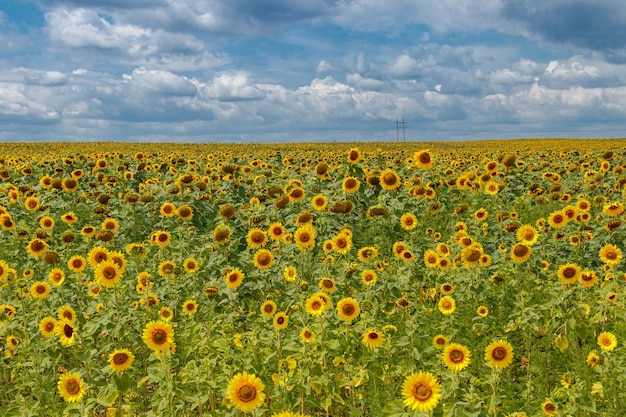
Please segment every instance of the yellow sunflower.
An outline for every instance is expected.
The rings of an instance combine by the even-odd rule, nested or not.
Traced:
[[[274,315],[276,311],[277,307],[275,302],[271,300],[267,300],[261,304],[260,310],[263,316],[268,317],[270,317]]]
[[[44,241],[38,238],[33,238],[29,243],[27,247],[27,251],[30,255],[34,257],[43,255],[43,254],[48,248],[48,244]]]
[[[558,414],[558,409],[556,405],[551,401],[549,400],[545,400],[541,405],[541,409],[544,414],[550,416]]]
[[[609,216],[617,216],[621,215],[624,211],[624,206],[622,203],[618,202],[612,202],[603,206],[603,213]]]
[[[456,343],[450,343],[445,346],[442,354],[444,363],[447,368],[453,371],[458,372],[462,370],[468,366],[471,360],[470,357],[470,352],[468,348],[460,344]]]
[[[350,237],[340,234],[339,234],[333,238],[332,242],[333,250],[340,254],[346,254],[350,249],[352,245],[352,242]]]
[[[53,229],[55,225],[55,221],[49,216],[44,216],[39,220],[40,225],[44,231],[49,231]]]
[[[270,224],[268,232],[271,239],[275,241],[279,241],[283,239],[285,236],[285,229],[283,225],[279,222],[275,222],[271,224]]]
[[[371,270],[363,270],[361,274],[361,279],[364,285],[370,285],[377,281],[377,275],[375,271]]]
[[[195,300],[191,299],[187,300],[183,303],[183,311],[186,315],[191,316],[195,314],[197,312],[198,308],[198,304]]]
[[[479,306],[476,311],[478,316],[482,317],[486,317],[488,314],[488,308],[485,306]]]
[[[300,333],[300,335],[301,339],[306,343],[310,343],[315,340],[315,336],[314,332],[311,329],[304,327]]]
[[[87,259],[90,265],[95,269],[101,262],[109,260],[109,252],[105,247],[96,246],[91,249],[88,254]]]
[[[294,240],[298,248],[303,250],[308,249],[312,249],[315,245],[315,237],[316,233],[314,228],[309,222],[297,229],[294,235]]]
[[[65,372],[61,376],[58,382],[57,387],[59,392],[64,400],[69,403],[80,401],[86,392],[86,388],[84,383],[78,373]]]
[[[76,313],[74,309],[70,306],[68,305],[64,305],[58,309],[57,314],[59,320],[67,320],[71,323],[74,323],[76,319]]]
[[[383,189],[388,190],[394,190],[398,188],[403,183],[399,175],[390,169],[386,169],[379,174],[380,184]]]
[[[294,266],[287,266],[284,271],[283,274],[285,281],[290,282],[291,282],[295,281],[298,275],[297,270]]]
[[[188,273],[193,273],[197,272],[199,268],[199,264],[197,260],[195,258],[189,257],[190,258],[186,258],[183,262],[183,266],[184,270]]]
[[[320,211],[324,210],[327,206],[328,204],[328,200],[326,196],[322,194],[319,194],[312,198],[311,202],[312,206],[316,211]]]
[[[615,245],[610,243],[605,245],[601,248],[599,252],[599,256],[601,261],[608,265],[614,265],[620,262],[622,258],[622,251]]]
[[[594,286],[597,282],[598,280],[597,275],[595,271],[589,270],[585,270],[580,273],[579,279],[579,283],[585,287],[590,287]]]
[[[32,284],[30,288],[30,293],[33,298],[39,299],[43,299],[47,298],[51,290],[50,285],[46,282],[41,281],[37,281]]]
[[[176,215],[181,219],[185,221],[190,221],[193,217],[193,209],[188,205],[185,204],[180,206],[176,209]]]
[[[280,330],[285,329],[288,325],[289,320],[289,316],[284,312],[279,312],[275,314],[273,321],[273,325],[276,329]]]
[[[371,349],[375,349],[379,347],[384,343],[385,339],[384,335],[379,331],[372,329],[367,330],[362,336],[362,341],[367,347]]]
[[[449,315],[453,313],[456,308],[456,304],[455,299],[447,295],[442,297],[441,298],[438,303],[438,308],[441,313],[445,315]]]
[[[248,232],[246,241],[248,246],[249,247],[258,249],[264,247],[267,242],[267,237],[266,233],[261,230],[257,228],[253,228]]]
[[[333,279],[327,277],[323,277],[320,281],[318,285],[321,290],[328,293],[333,293],[337,288]]]
[[[349,162],[354,164],[359,162],[361,158],[361,153],[359,149],[357,148],[351,148],[348,152],[348,160]]]
[[[326,306],[323,299],[320,298],[318,294],[314,294],[308,298],[305,302],[305,309],[308,314],[315,315],[320,315],[326,310]]]
[[[68,260],[67,264],[69,269],[74,272],[81,272],[85,269],[87,262],[85,258],[79,255],[74,255]]]
[[[176,213],[176,208],[174,204],[170,202],[164,202],[161,206],[160,208],[160,212],[162,216],[167,217],[173,217]]]
[[[63,346],[71,346],[75,342],[76,334],[76,330],[72,322],[66,319],[60,319],[56,329],[56,333],[60,341]]]
[[[516,237],[519,243],[526,244],[524,245],[530,246],[534,245],[538,239],[538,232],[536,228],[531,225],[524,225],[517,229],[516,233]]]
[[[126,370],[130,368],[133,362],[134,358],[134,354],[127,349],[115,349],[109,356],[109,364],[112,370],[117,372],[121,372]]]
[[[529,259],[532,253],[531,247],[523,243],[516,243],[511,250],[511,256],[514,262],[519,263],[524,262]]]
[[[232,378],[227,387],[228,398],[233,405],[240,411],[246,413],[261,407],[265,399],[265,395],[263,391],[265,387],[261,380],[253,374],[244,373],[239,373]]]
[[[44,338],[49,338],[55,335],[57,326],[57,320],[49,316],[42,319],[39,324],[39,329],[41,333]]]
[[[441,386],[433,375],[428,372],[420,372],[411,374],[406,377],[402,386],[402,395],[404,399],[404,404],[412,410],[419,412],[429,412],[436,407],[441,397]]]
[[[64,271],[59,268],[54,268],[49,272],[48,277],[49,280],[51,284],[55,286],[59,286],[62,285],[65,279],[65,275]]]
[[[226,287],[233,289],[238,288],[242,284],[244,276],[245,276],[241,269],[235,268],[228,271],[225,275]]]
[[[485,360],[488,366],[492,368],[496,368],[501,369],[505,368],[511,364],[513,357],[513,348],[509,342],[505,340],[496,340],[488,345],[485,350]]]
[[[557,275],[560,281],[564,284],[571,284],[576,282],[580,278],[581,274],[581,268],[577,265],[573,263],[568,263],[559,267],[557,271]]]
[[[118,265],[113,261],[106,260],[100,263],[95,269],[95,278],[98,283],[102,286],[106,288],[113,288],[115,285],[120,283],[121,281],[122,272],[120,270]]]
[[[169,232],[165,231],[155,231],[151,237],[151,241],[160,247],[164,247],[168,245],[171,241],[171,236]]]
[[[265,270],[269,269],[272,265],[274,260],[274,255],[269,251],[265,249],[261,249],[256,252],[255,253],[253,258],[255,266],[261,270]]]
[[[173,317],[174,313],[173,310],[168,307],[165,306],[161,308],[159,312],[159,316],[162,320],[166,322],[170,321]]]
[[[400,221],[401,227],[406,230],[410,230],[414,229],[417,225],[417,219],[415,215],[411,213],[406,213],[401,216]]]
[[[142,338],[147,347],[156,352],[162,352],[170,349],[170,345],[174,343],[173,336],[174,338],[174,331],[172,327],[168,322],[162,321],[152,321],[147,323],[143,331]]]
[[[345,178],[342,182],[342,190],[346,193],[354,193],[359,190],[360,186],[360,181],[356,178],[352,176],[350,176]]]
[[[548,217],[548,222],[551,228],[558,229],[563,227],[567,225],[568,221],[569,221],[566,215],[561,211],[556,211],[551,213]]]
[[[348,297],[340,300],[337,305],[337,310],[339,318],[343,321],[348,322],[352,321],[359,315],[360,311],[360,307],[358,301],[352,298]]]
[[[609,352],[614,350],[618,343],[616,337],[613,333],[609,332],[602,332],[597,338],[597,343],[602,350]]]
[[[431,168],[433,164],[433,159],[431,154],[429,150],[422,150],[413,154],[413,159],[415,163],[419,168],[426,169]]]
[[[101,226],[101,230],[107,230],[113,233],[116,233],[119,229],[119,223],[116,219],[112,218],[107,218],[102,222]]]

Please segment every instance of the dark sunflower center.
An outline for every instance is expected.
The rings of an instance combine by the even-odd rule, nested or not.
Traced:
[[[74,379],[72,379],[66,382],[66,389],[69,394],[75,395],[79,393],[80,391],[80,385],[78,381]]]
[[[115,279],[116,275],[117,275],[116,272],[115,268],[111,267],[108,267],[103,269],[103,275],[107,280],[111,280]]]
[[[158,329],[152,333],[152,339],[154,343],[159,345],[164,344],[167,340],[167,334],[164,330],[160,329]]]
[[[307,233],[302,233],[299,237],[300,242],[305,243],[307,243],[310,239],[310,235]]]
[[[553,412],[556,411],[556,406],[554,404],[550,403],[549,403],[545,405],[545,410],[549,412]]]
[[[43,247],[43,242],[37,240],[32,243],[31,247],[33,251],[38,252],[42,250],[43,250],[44,246]]]
[[[187,311],[193,311],[195,308],[194,304],[190,303],[189,302],[186,306]]]
[[[264,309],[265,313],[270,314],[274,311],[274,309],[272,305],[268,304],[269,305],[265,305]]]
[[[492,353],[492,358],[498,361],[500,361],[506,358],[507,356],[507,352],[505,348],[503,347],[498,347],[494,349]]]
[[[259,255],[258,260],[259,264],[264,265],[268,265],[270,261],[270,257],[268,254],[264,253],[263,253]]]
[[[353,305],[349,304],[348,304],[344,306],[343,305],[342,311],[345,315],[349,316],[355,313],[355,308]]]
[[[449,357],[450,361],[454,363],[459,363],[463,362],[464,359],[464,355],[462,351],[458,350],[455,349],[450,352]]]
[[[246,384],[239,388],[238,392],[238,396],[240,400],[244,402],[248,402],[253,400],[255,399],[257,395],[256,388],[253,386]]]
[[[43,285],[38,285],[36,288],[36,292],[39,294],[45,294],[46,290],[46,287]]]
[[[260,233],[257,232],[252,235],[252,239],[251,240],[255,243],[259,244],[263,242],[264,240],[264,236]]]
[[[563,272],[563,276],[568,279],[569,279],[573,278],[576,274],[576,270],[574,268],[568,267],[569,268],[565,268]]]
[[[285,320],[285,318],[281,316],[277,318],[277,324],[281,325],[284,324]]]
[[[229,277],[229,282],[234,283],[238,280],[238,274],[231,274]]]
[[[377,340],[379,337],[378,333],[374,332],[372,332],[368,334],[368,338],[371,340]]]
[[[355,180],[351,178],[347,180],[346,179],[345,186],[346,184],[346,188],[351,189],[355,187],[356,187],[356,180]]]
[[[113,357],[113,363],[116,365],[121,365],[125,364],[129,360],[129,356],[127,353],[123,352],[117,352]]]
[[[63,332],[65,337],[70,338],[71,338],[74,332],[74,330],[72,326],[68,324],[65,324],[63,327]]]
[[[613,260],[617,258],[617,254],[613,251],[607,251],[605,255],[606,258],[610,260]]]
[[[528,247],[524,245],[516,245],[515,249],[514,250],[514,254],[518,257],[523,257],[527,255],[528,253]]]
[[[394,174],[390,173],[386,173],[383,177],[383,182],[387,185],[395,185],[396,183],[396,177]]]
[[[481,254],[480,251],[479,251],[475,249],[471,249],[468,253],[466,259],[470,262],[475,262],[479,260]]]
[[[321,309],[322,308],[322,304],[321,302],[316,300],[311,305],[312,310],[316,311]]]
[[[424,401],[428,400],[432,395],[432,388],[429,386],[423,383],[419,383],[414,389],[414,395],[417,400],[421,402]]]
[[[426,164],[430,163],[431,159],[430,155],[427,153],[422,153],[421,155],[420,153],[419,159],[421,163]]]

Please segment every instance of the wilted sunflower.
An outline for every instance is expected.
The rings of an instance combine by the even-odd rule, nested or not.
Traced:
[[[455,300],[451,297],[446,295],[446,296],[441,297],[441,298],[438,303],[438,308],[441,313],[445,315],[449,315],[453,313],[454,312],[456,308],[456,304]]]
[[[442,355],[445,366],[449,369],[455,372],[459,372],[468,366],[471,360],[470,357],[470,352],[467,347],[457,343],[450,343],[445,346],[444,350]]]
[[[358,301],[352,298],[348,297],[340,300],[337,305],[337,310],[339,318],[343,321],[349,322],[355,319],[360,313],[360,309]]]
[[[265,399],[265,395],[263,391],[265,387],[261,380],[253,374],[244,373],[239,373],[232,378],[228,385],[227,390],[229,401],[240,411],[246,413],[250,411],[253,411],[261,406]]]
[[[601,261],[608,265],[614,265],[620,262],[622,258],[622,251],[616,245],[608,243],[601,248],[599,252],[599,256]]]
[[[108,288],[112,288],[121,282],[122,273],[118,265],[114,261],[108,260],[100,263],[95,269],[95,278],[98,283],[103,287]]]
[[[122,372],[130,368],[134,360],[134,354],[127,349],[115,349],[109,356],[109,364],[112,370],[118,372]]]
[[[289,316],[284,312],[279,312],[277,313],[276,313],[273,319],[273,325],[276,329],[280,330],[285,329],[288,325],[289,320]]]
[[[85,385],[78,373],[65,372],[61,376],[58,382],[57,387],[59,392],[64,400],[69,403],[75,402],[80,400],[84,395],[86,391]]]
[[[38,299],[43,299],[47,298],[51,290],[50,285],[46,282],[41,281],[37,281],[32,284],[30,288],[30,293],[33,298]]]
[[[385,339],[384,335],[379,331],[372,329],[367,330],[362,336],[362,341],[367,347],[371,349],[375,349],[379,347],[384,343]]]
[[[271,300],[265,300],[267,301],[263,302],[260,308],[261,313],[266,317],[272,317],[275,313],[277,308],[275,302]]]
[[[428,372],[419,372],[408,375],[405,379],[402,386],[402,395],[404,399],[404,404],[412,410],[419,412],[429,412],[436,407],[441,397],[441,386],[433,375]]]
[[[39,328],[40,332],[44,338],[48,338],[54,336],[56,333],[57,324],[57,320],[49,316],[42,319],[39,324]]]
[[[198,304],[195,300],[191,299],[187,300],[183,303],[183,311],[187,316],[191,316],[195,314],[197,312],[198,308]]]
[[[185,204],[180,206],[176,209],[176,215],[181,219],[185,221],[190,221],[193,217],[193,212],[192,208],[188,205]]]
[[[172,326],[168,322],[162,321],[152,321],[147,323],[143,331],[142,338],[147,347],[156,352],[162,352],[170,349],[170,345],[174,343],[173,339],[174,333]]]
[[[597,339],[597,343],[601,349],[607,352],[613,351],[618,344],[616,336],[610,332],[603,332],[598,335]]]
[[[492,368],[496,368],[501,369],[505,368],[511,364],[513,357],[513,348],[509,342],[505,340],[496,340],[488,345],[485,350],[485,360],[488,366]]]
[[[265,249],[261,249],[256,252],[255,253],[253,258],[255,266],[261,270],[265,270],[269,269],[272,265],[274,260],[274,255],[269,251]]]

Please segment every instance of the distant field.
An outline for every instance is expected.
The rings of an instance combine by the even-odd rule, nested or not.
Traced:
[[[625,263],[626,139],[535,140],[407,143],[205,144],[79,143],[3,143],[0,152],[0,348],[0,416],[348,416],[458,416],[619,415],[626,404],[625,314]]]

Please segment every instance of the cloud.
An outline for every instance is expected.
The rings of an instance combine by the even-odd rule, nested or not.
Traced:
[[[335,71],[335,70],[334,66],[329,63],[329,62],[325,60],[320,60],[316,68],[316,73],[322,73],[331,72]]]

